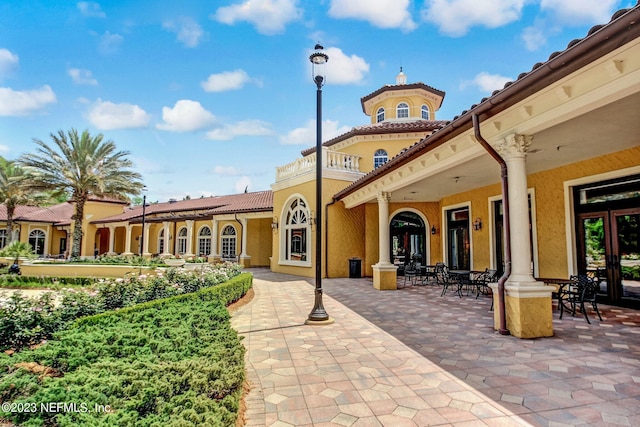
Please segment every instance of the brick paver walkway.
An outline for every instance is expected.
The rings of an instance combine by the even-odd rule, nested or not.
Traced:
[[[554,312],[554,338],[529,340],[497,335],[493,330],[489,298],[441,296],[437,286],[412,286],[396,291],[379,292],[373,289],[370,279],[327,279],[323,281],[325,307],[336,323],[324,326],[306,326],[304,322],[313,304],[313,281],[253,268],[255,299],[233,315],[232,323],[243,337],[247,351],[248,375],[252,388],[247,400],[247,426],[508,426],[640,426],[640,312],[601,305],[604,322],[590,315],[591,326],[580,316],[559,318]]]

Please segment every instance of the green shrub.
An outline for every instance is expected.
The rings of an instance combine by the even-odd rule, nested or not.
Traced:
[[[3,302],[0,297],[0,351],[8,349],[19,349],[25,346],[36,344],[51,337],[52,333],[65,327],[71,321],[79,317],[127,307],[140,303],[187,293],[195,292],[201,289],[218,285],[240,274],[242,267],[237,265],[221,264],[216,266],[206,266],[198,270],[188,270],[180,268],[167,270],[166,275],[159,272],[157,276],[135,275],[114,279],[99,279],[93,287],[79,290],[65,289],[59,292],[60,302],[57,308],[53,310],[51,296],[42,297],[46,300],[40,303],[37,299],[25,298],[18,294]],[[230,291],[233,295],[221,295],[222,299],[228,303],[234,301],[230,296],[237,299],[246,293],[246,290],[238,296],[238,291]]]
[[[17,353],[12,357],[0,354],[0,401],[22,403],[72,402],[85,405],[89,408],[110,406],[110,413],[80,412],[44,412],[12,414],[0,412],[0,416],[24,426],[48,425],[69,426],[85,425],[100,426],[233,426],[237,417],[244,378],[244,349],[237,334],[230,326],[225,299],[251,286],[251,274],[243,274],[221,285],[204,289],[197,292],[149,302],[79,319],[69,329],[59,332],[45,346]],[[52,369],[55,376],[39,378],[38,374],[15,366],[21,362],[34,362]]]

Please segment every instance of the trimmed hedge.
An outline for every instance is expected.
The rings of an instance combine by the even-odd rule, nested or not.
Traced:
[[[88,411],[10,413],[0,412],[0,416],[24,426],[56,425],[61,426],[89,425],[94,426],[233,426],[237,419],[244,378],[244,349],[237,334],[231,327],[225,306],[243,296],[252,285],[252,274],[244,273],[220,285],[202,289],[196,292],[148,302],[78,319],[69,329],[56,333],[53,340],[38,348],[17,353],[12,356],[0,355],[0,401],[27,405],[54,402],[76,403],[76,408],[88,407]],[[16,366],[20,362],[48,368],[45,374]],[[109,408],[110,412],[94,412],[95,407]]]
[[[49,277],[33,276],[7,275],[0,278],[0,287],[7,288],[45,288],[58,289],[64,287],[75,286],[82,287],[91,286],[98,279],[89,277]]]

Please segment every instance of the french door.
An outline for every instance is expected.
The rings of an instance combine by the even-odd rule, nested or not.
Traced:
[[[578,267],[580,273],[593,275],[599,279],[601,296],[613,304],[638,306],[640,302],[640,207],[621,209],[610,209],[601,211],[577,214],[577,223]]]

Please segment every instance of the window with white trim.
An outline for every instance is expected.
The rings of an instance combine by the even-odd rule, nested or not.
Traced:
[[[376,122],[381,122],[385,120],[385,109],[382,107],[378,109],[376,115]]]
[[[429,109],[427,105],[422,105],[421,110],[421,115],[422,119],[429,120],[430,118],[430,114]]]
[[[161,229],[158,235],[158,253],[160,254],[164,253],[164,229]]]
[[[200,229],[198,236],[198,256],[206,256],[210,255],[211,251],[211,238],[212,234],[211,229],[207,226],[205,226]]]
[[[7,245],[8,241],[8,237],[7,230],[5,229],[0,229],[0,249],[4,248]]]
[[[374,159],[373,157],[374,165],[374,169],[377,168],[387,162],[388,158],[388,153],[383,149],[378,149],[374,154]]]
[[[177,255],[184,255],[187,251],[187,229],[186,227],[182,227],[178,232],[176,243]]]
[[[409,116],[409,108],[408,104],[403,102],[404,103],[399,103],[397,106],[397,118],[408,118]]]
[[[40,255],[44,255],[45,251],[45,233],[41,230],[37,229],[33,230],[29,233],[29,243],[32,247],[35,254]]]
[[[284,259],[287,261],[298,261],[307,263],[310,250],[310,230],[309,211],[307,205],[303,199],[298,197],[291,202],[286,213],[283,236],[284,236]]]
[[[235,257],[237,253],[236,248],[237,237],[235,228],[231,225],[227,225],[223,230],[221,239],[222,255],[223,258]]]

